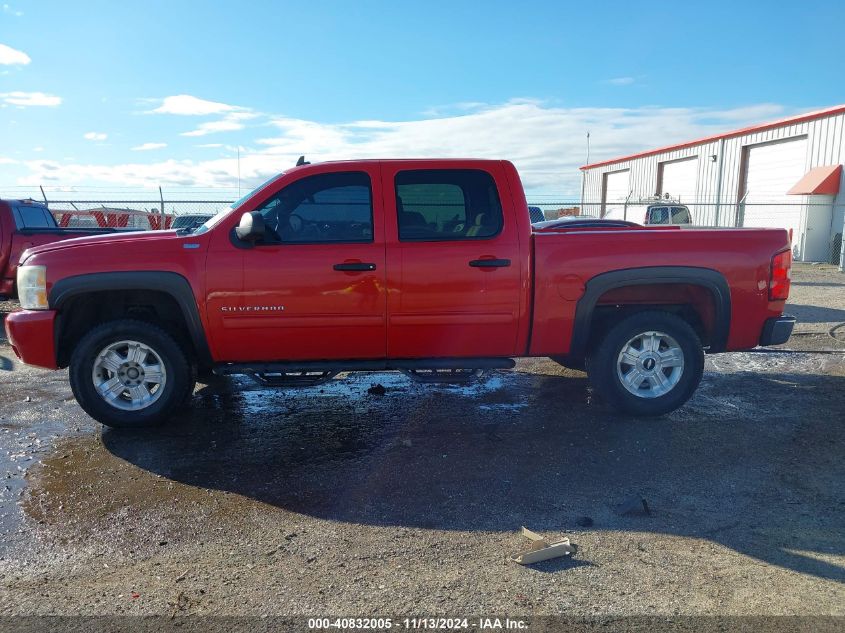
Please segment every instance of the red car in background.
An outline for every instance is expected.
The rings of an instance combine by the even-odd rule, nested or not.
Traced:
[[[120,223],[109,225],[104,216],[102,225],[94,219],[90,225],[68,228],[68,221],[60,226],[46,204],[32,200],[0,200],[0,297],[16,297],[15,279],[18,262],[22,253],[29,248],[67,239],[115,232]]]

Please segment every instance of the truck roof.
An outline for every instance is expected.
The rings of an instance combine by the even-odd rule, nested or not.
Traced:
[[[418,158],[373,158],[349,159],[322,161],[314,163],[306,163],[298,165],[291,169],[310,167],[329,164],[355,164],[384,162],[399,163],[441,162],[446,163],[495,163],[508,162],[503,159],[494,159],[463,157],[442,157]]]

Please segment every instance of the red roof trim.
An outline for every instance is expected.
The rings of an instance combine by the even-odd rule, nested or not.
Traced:
[[[724,133],[673,145],[658,148],[630,155],[590,164],[580,167],[581,170],[586,170],[621,162],[628,161],[644,157],[700,145],[717,140],[735,137],[779,127],[790,124],[795,124],[838,114],[845,113],[845,105],[839,105],[824,110],[816,111],[748,127]]]

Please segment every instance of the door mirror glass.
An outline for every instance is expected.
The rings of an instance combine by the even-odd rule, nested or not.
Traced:
[[[265,235],[265,223],[261,213],[257,211],[248,213],[244,213],[241,217],[239,225],[236,227],[235,232],[238,238],[243,241],[254,242],[262,240]]]

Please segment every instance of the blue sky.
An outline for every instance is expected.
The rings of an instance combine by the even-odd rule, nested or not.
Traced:
[[[574,196],[588,130],[596,160],[844,102],[838,40],[824,26],[845,23],[844,3],[710,2],[427,2],[213,1],[76,2],[0,0],[0,195],[16,194],[34,186],[128,192],[161,185],[170,191],[204,188],[231,192],[237,184],[237,148],[241,148],[241,172],[245,188],[288,166],[301,152],[316,160],[379,156],[476,155],[514,160],[531,191]]]

